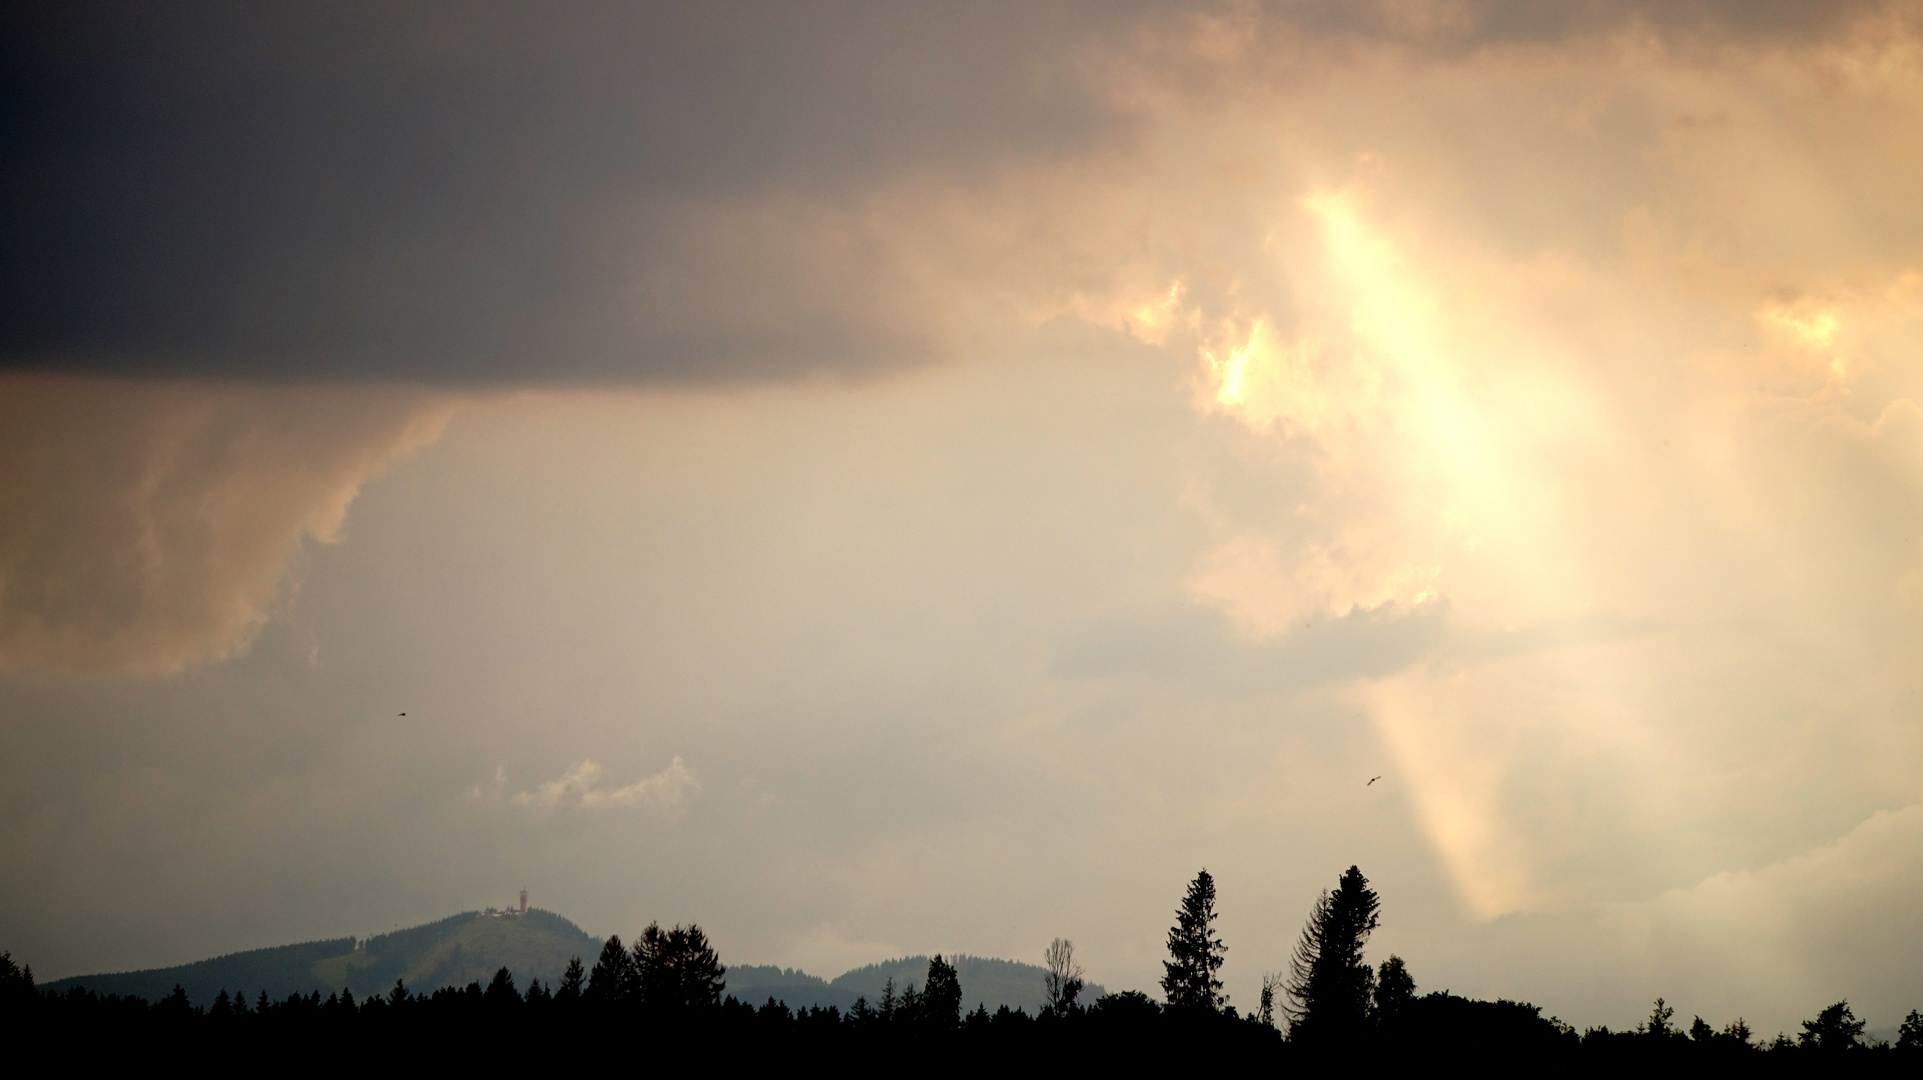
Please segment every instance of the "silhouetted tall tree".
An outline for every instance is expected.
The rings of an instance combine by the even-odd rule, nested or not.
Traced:
[[[1072,1009],[1084,985],[1084,969],[1075,961],[1073,945],[1068,939],[1057,937],[1050,944],[1044,954],[1045,965],[1044,984],[1046,1009],[1055,1013],[1063,1013]]]
[[[1215,934],[1212,923],[1217,919],[1215,886],[1211,875],[1204,868],[1192,882],[1177,912],[1177,922],[1168,933],[1167,944],[1171,958],[1164,962],[1165,972],[1161,985],[1170,1008],[1219,1011],[1228,1001],[1220,992],[1224,984],[1215,976],[1224,962],[1225,945]]]
[[[929,962],[925,984],[921,997],[922,1020],[931,1028],[945,1031],[955,1029],[961,1020],[962,992],[956,968],[937,953]]]
[[[616,1004],[628,1001],[637,990],[634,960],[617,935],[608,939],[590,973],[585,992],[586,999],[601,1004]]]
[[[1353,866],[1340,877],[1335,893],[1323,892],[1316,901],[1292,959],[1288,995],[1291,1038],[1318,1045],[1343,1044],[1361,1037],[1367,1020],[1373,975],[1364,958],[1364,948],[1379,919],[1379,899],[1357,867]]]

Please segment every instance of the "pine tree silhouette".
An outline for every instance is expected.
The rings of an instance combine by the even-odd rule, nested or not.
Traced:
[[[1165,972],[1161,985],[1169,1007],[1179,1009],[1218,1011],[1227,1003],[1228,998],[1220,993],[1223,983],[1215,976],[1224,962],[1225,945],[1214,933],[1213,923],[1218,916],[1215,907],[1216,894],[1212,876],[1204,868],[1192,882],[1177,912],[1177,922],[1169,931],[1167,943],[1171,959],[1164,962]]]
[[[928,1027],[939,1030],[952,1030],[960,1024],[962,992],[956,968],[937,953],[929,962],[921,1003],[923,1018]]]

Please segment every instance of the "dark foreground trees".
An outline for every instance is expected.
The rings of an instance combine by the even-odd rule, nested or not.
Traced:
[[[665,931],[655,922],[642,931],[631,949],[624,947],[619,935],[609,937],[582,988],[578,980],[578,961],[571,966],[562,986],[563,994],[577,988],[586,1001],[601,1008],[691,1009],[719,1005],[725,980],[725,968],[698,925],[677,926]]]
[[[505,967],[490,980],[418,994],[399,982],[384,995],[292,995],[281,1001],[222,990],[211,1003],[193,1001],[179,988],[155,1002],[75,991],[54,995],[36,991],[30,971],[0,953],[0,1024],[15,1051],[53,1050],[67,1068],[149,1066],[164,1061],[285,1072],[349,1065],[552,1069],[562,1054],[571,1066],[678,1067],[687,1061],[770,1067],[804,1062],[946,1073],[1033,1064],[1098,1072],[1222,1068],[1318,1071],[1474,1069],[1484,1073],[1617,1076],[1638,1074],[1923,1075],[1923,1014],[1909,1013],[1893,1046],[1865,1045],[1863,1023],[1844,1000],[1823,1009],[1793,1038],[1759,1039],[1740,1018],[1720,1028],[1696,1016],[1686,1027],[1662,998],[1634,1031],[1577,1030],[1526,1002],[1470,1000],[1444,991],[1420,993],[1407,963],[1392,955],[1371,971],[1363,950],[1381,918],[1381,901],[1353,866],[1313,907],[1287,986],[1290,1038],[1277,1031],[1270,1008],[1240,1018],[1221,993],[1222,941],[1215,932],[1215,881],[1204,871],[1190,884],[1170,933],[1164,1005],[1137,991],[1106,994],[1085,1006],[1069,988],[1082,977],[1068,942],[1058,939],[1048,951],[1050,1005],[1039,1011],[972,1009],[955,967],[936,955],[920,983],[885,990],[881,1007],[793,1009],[773,999],[759,1005],[726,996],[721,961],[698,926],[644,929],[631,946],[611,937],[590,969],[576,958],[556,987],[519,983]],[[1265,1006],[1280,985],[1265,978]]]

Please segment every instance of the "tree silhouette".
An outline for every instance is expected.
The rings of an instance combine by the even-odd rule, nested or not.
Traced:
[[[1407,1014],[1415,1000],[1415,983],[1404,962],[1399,956],[1391,955],[1380,966],[1374,985],[1372,1014],[1379,1027],[1393,1027]]]
[[[585,994],[589,1000],[602,1004],[615,1004],[627,1001],[636,989],[636,974],[633,960],[617,934],[607,940],[589,976]]]
[[[0,1010],[10,1013],[18,1009],[23,1009],[35,1002],[37,997],[31,966],[15,964],[10,952],[0,953]]]
[[[1657,1039],[1665,1039],[1680,1035],[1671,1022],[1675,1011],[1673,1007],[1668,1006],[1662,997],[1655,999],[1651,1015],[1639,1028],[1640,1032]]]
[[[929,962],[920,1004],[924,1022],[931,1028],[945,1031],[954,1029],[959,1025],[962,1005],[962,992],[956,968],[937,953]]]
[[[1896,1047],[1903,1050],[1914,1050],[1923,1051],[1923,1015],[1913,1009],[1908,1014],[1900,1026]]]
[[[1050,944],[1044,953],[1045,967],[1044,981],[1045,999],[1044,1009],[1054,1013],[1063,1013],[1073,1008],[1079,994],[1084,987],[1084,969],[1075,961],[1073,945],[1068,939],[1057,937]]]
[[[515,987],[510,969],[503,965],[495,974],[485,992],[485,999],[490,1006],[497,1008],[509,1008],[521,1004],[521,998]]]
[[[1858,1040],[1866,1026],[1866,1022],[1856,1019],[1846,1000],[1840,1001],[1821,1011],[1815,1019],[1802,1022],[1803,1033],[1797,1038],[1800,1046],[1825,1052],[1836,1052],[1859,1048]]]
[[[1285,980],[1278,972],[1264,972],[1259,999],[1259,1007],[1255,1020],[1265,1027],[1276,1028],[1275,1011],[1278,991],[1284,990]]]
[[[555,1000],[571,1004],[581,998],[586,976],[584,968],[579,957],[575,956],[570,958],[559,987],[555,994]]]
[[[1167,942],[1170,959],[1164,962],[1165,972],[1161,985],[1170,1008],[1218,1011],[1228,1002],[1220,992],[1224,984],[1215,976],[1224,962],[1225,944],[1214,934],[1213,923],[1219,915],[1215,909],[1215,888],[1212,876],[1204,868],[1192,882],[1177,912],[1177,922],[1169,931]]]
[[[1292,959],[1288,992],[1292,1039],[1323,1045],[1342,1044],[1362,1037],[1367,1018],[1373,973],[1364,960],[1364,946],[1379,922],[1379,899],[1357,867],[1352,866],[1340,877],[1335,893],[1323,892],[1316,901]]]
[[[663,931],[657,923],[652,923],[637,937],[632,956],[640,998],[647,1007],[676,1009],[713,1007],[720,1004],[725,970],[698,924]]]

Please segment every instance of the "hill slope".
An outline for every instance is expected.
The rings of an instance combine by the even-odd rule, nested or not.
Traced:
[[[77,985],[97,992],[156,1000],[180,984],[194,1004],[207,1005],[221,989],[282,998],[291,993],[336,992],[347,987],[360,996],[388,991],[398,977],[417,992],[490,979],[499,967],[508,967],[523,988],[531,977],[555,984],[573,955],[590,964],[602,944],[560,915],[532,909],[525,916],[491,912],[468,912],[432,923],[367,939],[342,938],[238,953],[176,967],[72,977],[45,985],[58,992]]]

